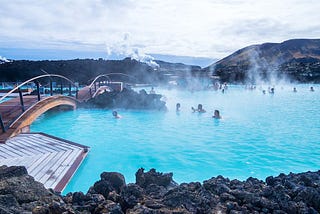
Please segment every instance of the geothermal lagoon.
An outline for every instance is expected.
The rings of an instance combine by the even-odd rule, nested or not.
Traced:
[[[135,173],[141,166],[147,170],[154,168],[162,172],[173,172],[173,179],[178,182],[202,181],[218,175],[222,175],[229,178],[243,180],[251,176],[263,180],[268,176],[282,173],[311,171],[318,170],[320,166],[320,116],[319,112],[320,100],[320,85],[312,85],[316,91],[310,92],[310,85],[289,85],[275,86],[275,94],[262,94],[262,89],[267,90],[267,86],[259,86],[254,90],[248,90],[241,86],[231,86],[224,92],[211,90],[203,91],[196,91],[174,90],[155,88],[156,93],[162,94],[167,106],[168,111],[157,111],[114,109],[78,109],[74,111],[60,112],[50,111],[38,118],[31,126],[31,132],[43,132],[91,147],[90,152],[64,191],[64,193],[78,191],[86,192],[93,183],[98,180],[101,172],[106,171],[115,171],[124,174],[126,182],[135,182]],[[198,104],[202,104],[207,113],[192,113],[191,106],[197,108]],[[222,120],[212,118],[214,109],[220,110]],[[112,117],[112,110],[116,110],[123,118],[117,119]],[[181,110],[176,113],[176,103],[181,103]],[[297,87],[297,92],[293,92],[293,87]]]

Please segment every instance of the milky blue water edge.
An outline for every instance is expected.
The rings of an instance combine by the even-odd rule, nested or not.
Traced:
[[[178,182],[202,181],[218,175],[243,180],[250,176],[263,179],[270,175],[278,175],[279,173],[300,172],[320,169],[320,85],[314,85],[316,92],[309,92],[309,85],[296,85],[298,92],[292,93],[292,86],[282,86],[276,87],[275,94],[264,94],[258,89],[251,91],[239,86],[232,86],[223,94],[219,91],[203,91],[195,92],[160,89],[156,88],[157,92],[163,94],[167,103],[168,111],[164,112],[155,111],[129,110],[117,109],[123,118],[115,120],[112,116],[112,110],[100,109],[78,109],[74,111],[58,112],[48,112],[36,120],[31,127],[31,131],[38,132],[43,132],[73,141],[90,147],[90,152],[63,193],[71,191],[81,191],[86,192],[99,178],[100,173],[104,171],[115,171],[124,174],[127,182],[135,182],[135,172],[141,167],[146,169],[155,168],[161,172],[173,172],[173,179]],[[200,102],[208,112],[202,114],[192,113],[191,106],[197,107]],[[213,109],[219,109],[223,118],[218,120],[212,118]],[[178,101],[181,105],[181,110],[178,114],[174,108]]]

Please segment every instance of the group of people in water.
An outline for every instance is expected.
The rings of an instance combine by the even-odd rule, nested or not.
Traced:
[[[202,104],[198,104],[198,105],[197,109],[193,107],[191,107],[191,109],[193,113],[197,112],[200,113],[204,113],[207,111],[203,108]],[[225,90],[229,88],[228,87],[226,83],[219,85],[215,85],[217,89],[223,90],[223,94]],[[268,89],[267,91],[263,89],[262,92],[264,94],[268,93],[273,94],[275,93],[275,88],[273,87],[268,87]],[[219,119],[221,119],[220,111],[218,110],[214,110],[214,114],[213,114],[212,118]],[[112,113],[113,117],[117,119],[121,118],[121,114],[120,116],[117,111],[113,111]],[[182,104],[178,103],[176,105],[176,112],[179,112]],[[247,86],[244,88],[252,90],[256,89],[256,86],[251,86],[247,87]],[[313,86],[311,86],[310,89],[311,93],[315,91]],[[154,89],[152,86],[150,93],[151,94],[155,93]],[[297,92],[297,88],[295,86],[293,89],[293,92]]]
[[[197,112],[200,113],[204,113],[206,112],[205,108],[204,110],[202,104],[198,104],[198,108],[196,109],[193,107],[191,107],[191,109],[193,113]],[[220,114],[220,111],[218,110],[214,110],[214,115],[211,117],[216,119],[220,119],[222,118]],[[179,112],[180,110],[181,105],[182,104],[178,103],[176,105],[176,112]]]
[[[273,87],[269,87],[268,89],[268,93],[273,94],[275,93],[275,89]],[[297,92],[297,88],[295,87],[293,87],[293,92]],[[310,90],[312,92],[314,92],[314,89],[311,85]],[[262,90],[262,93],[265,94],[266,94],[266,90]]]
[[[199,104],[197,109],[196,109],[193,107],[191,107],[191,109],[193,113],[197,112],[200,113],[204,113],[206,112],[205,108],[204,110],[202,104]],[[220,114],[220,111],[218,110],[214,110],[214,115],[211,117],[216,119],[220,119],[222,118]],[[119,112],[117,112],[117,111],[113,111],[112,114],[114,118],[119,119],[123,117],[117,113]],[[176,105],[176,111],[179,112],[180,110],[181,105],[182,104],[178,103]]]
[[[293,92],[297,92],[297,88],[295,86],[293,89]],[[314,89],[311,85],[310,90],[312,92],[314,92]]]

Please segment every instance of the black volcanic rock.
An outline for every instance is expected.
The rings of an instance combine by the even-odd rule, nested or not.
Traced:
[[[279,43],[267,43],[259,45],[254,45],[243,48],[208,67],[203,69],[205,71],[212,72],[212,74],[220,77],[221,81],[234,82],[247,82],[254,83],[258,81],[268,81],[273,78],[289,78],[294,81],[307,82],[320,82],[320,39],[294,39]]]
[[[282,174],[276,177],[271,176],[267,178],[265,182],[251,177],[244,181],[232,180],[220,176],[214,177],[201,183],[196,182],[177,184],[172,180],[172,173],[160,173],[153,169],[147,172],[140,168],[136,174],[138,181],[134,184],[125,184],[124,177],[120,173],[106,172],[101,173],[101,180],[95,183],[103,181],[107,185],[102,185],[97,190],[94,184],[86,194],[79,192],[69,193],[63,197],[46,189],[27,174],[24,167],[11,167],[1,166],[0,172],[0,213],[81,213],[111,213],[115,214],[130,213],[200,213],[315,213],[320,213],[320,171],[313,172]]]
[[[124,88],[121,92],[115,91],[102,93],[86,102],[81,104],[84,107],[88,107],[109,108],[107,109],[113,108],[136,109],[159,110],[166,110],[166,102],[161,101],[162,95],[158,94],[149,94],[143,89],[138,92],[128,88]]]
[[[59,210],[65,210],[64,203],[60,196],[56,195],[50,191],[44,188],[44,186],[40,183],[35,181],[33,177],[29,176],[25,167],[19,166],[13,166],[9,167],[5,166],[0,166],[0,213],[21,213],[24,211],[28,211],[30,212],[37,207],[37,212],[40,213],[44,211],[54,210],[56,208],[50,207],[57,203],[59,206]]]

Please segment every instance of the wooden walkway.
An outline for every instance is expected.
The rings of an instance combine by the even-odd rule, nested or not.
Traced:
[[[0,144],[0,165],[4,165],[11,166],[16,165],[25,166],[29,174],[34,177],[35,180],[43,183],[46,188],[51,188],[58,192],[62,192],[88,152],[88,147],[65,140],[42,133],[23,133],[7,140],[5,144]]]

